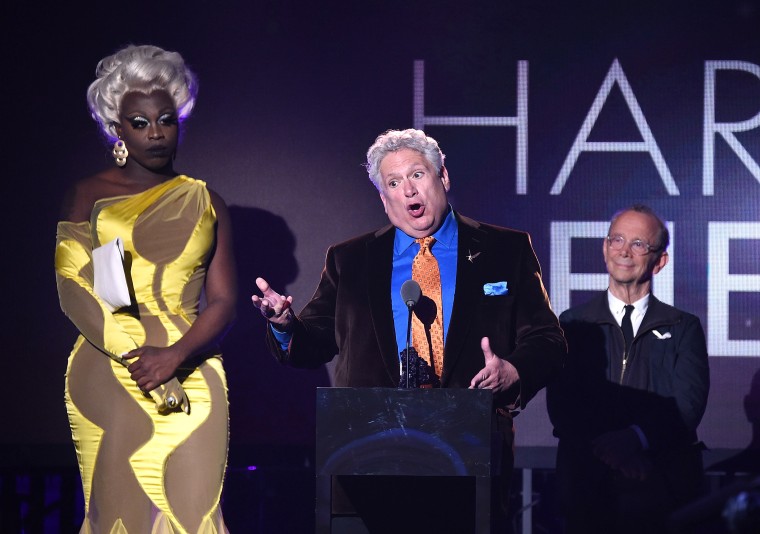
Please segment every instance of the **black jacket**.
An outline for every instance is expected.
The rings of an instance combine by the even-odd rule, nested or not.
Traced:
[[[636,425],[643,431],[653,451],[690,444],[696,442],[696,429],[705,411],[709,387],[709,370],[704,332],[698,318],[661,302],[651,294],[647,311],[631,347],[625,371],[622,366],[624,343],[622,331],[609,310],[607,293],[603,292],[589,302],[565,311],[559,318],[569,345],[569,353],[562,376],[546,391],[549,412],[557,438],[585,442],[605,432]]]

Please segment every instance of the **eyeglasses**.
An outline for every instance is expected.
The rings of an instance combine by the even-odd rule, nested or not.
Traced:
[[[631,250],[634,254],[642,256],[652,252],[656,252],[660,249],[654,247],[648,243],[639,239],[636,239],[629,242]],[[616,250],[622,250],[625,246],[627,241],[626,238],[621,235],[608,236],[606,238],[611,249]]]

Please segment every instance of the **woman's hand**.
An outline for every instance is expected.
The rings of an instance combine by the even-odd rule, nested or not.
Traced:
[[[138,358],[127,367],[131,377],[142,391],[149,392],[174,377],[177,369],[184,359],[173,347],[162,348],[150,346],[145,346],[132,350],[123,356],[128,360]]]

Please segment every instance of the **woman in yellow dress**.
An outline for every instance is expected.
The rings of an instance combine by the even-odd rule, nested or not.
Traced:
[[[234,320],[236,282],[228,211],[222,199],[201,181],[176,173],[172,167],[181,123],[192,109],[197,91],[197,80],[179,55],[153,46],[129,46],[100,61],[87,95],[90,110],[113,145],[114,166],[76,183],[67,194],[58,226],[55,262],[60,306],[81,333],[70,356],[66,376],[65,399],[84,489],[85,517],[81,533],[226,533],[220,503],[228,446],[228,409],[226,380],[217,343]],[[93,250],[118,238],[123,244],[123,261],[115,271],[93,265]],[[126,283],[129,301],[114,304],[102,287],[95,291],[95,272]]]

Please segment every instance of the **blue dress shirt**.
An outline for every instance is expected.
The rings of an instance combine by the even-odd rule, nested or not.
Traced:
[[[391,299],[397,345],[397,355],[406,348],[406,341],[408,317],[408,309],[401,296],[400,290],[403,283],[412,278],[412,262],[421,247],[412,238],[396,227],[394,242],[391,287]],[[455,294],[457,265],[458,237],[458,227],[451,207],[438,231],[433,234],[435,241],[431,250],[438,262],[441,277],[442,295],[444,342],[446,338]],[[280,332],[270,324],[273,334],[284,350],[286,350],[292,336],[290,333]]]
[[[436,239],[430,251],[438,262],[441,278],[444,343],[447,333],[454,299],[456,283],[458,240],[458,225],[450,207],[441,227],[432,236]],[[400,292],[402,284],[406,281],[412,279],[412,262],[421,247],[412,238],[397,228],[395,233],[391,285],[391,297],[397,345],[397,354],[406,348],[406,342],[408,318],[408,309],[401,296]]]

